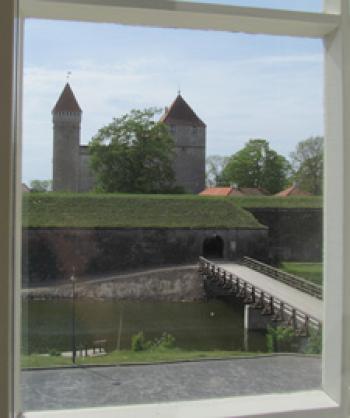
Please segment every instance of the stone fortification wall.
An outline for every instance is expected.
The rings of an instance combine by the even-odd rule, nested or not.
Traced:
[[[78,192],[88,192],[94,189],[95,183],[95,177],[90,166],[90,157],[89,152],[87,146],[79,146],[79,183]]]
[[[291,261],[317,262],[322,261],[323,239],[323,216],[321,208],[247,208],[256,218],[262,224],[267,226],[269,230],[269,255],[271,259]]]
[[[169,301],[189,301],[202,300],[205,296],[203,281],[199,275],[197,266],[180,266],[182,267],[163,268],[152,270],[147,270],[137,273],[120,275],[92,280],[77,280],[76,285],[76,296],[80,299],[102,299],[135,300],[139,301],[146,300]],[[72,298],[72,285],[70,283],[53,286],[43,287],[38,287],[24,290],[22,294],[24,298],[35,299],[47,299]]]
[[[137,229],[118,228],[108,229],[100,228],[96,229],[60,228],[23,228],[23,275],[24,283],[52,281],[66,279],[72,274],[74,268],[77,275],[100,275],[154,267],[197,263],[199,255],[203,255],[203,249],[205,240],[219,237],[223,244],[223,257],[230,259],[238,259],[244,256],[265,260],[267,251],[267,229],[234,229],[230,230],[177,228],[168,229],[164,228],[152,229],[141,228]]]

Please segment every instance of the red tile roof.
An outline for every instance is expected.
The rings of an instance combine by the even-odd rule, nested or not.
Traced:
[[[188,125],[196,127],[203,127],[207,126],[204,123],[196,114],[182,97],[180,94],[179,94],[169,108],[159,120],[170,125],[172,124],[177,125],[175,124],[182,125]]]
[[[57,102],[52,111],[52,113],[69,112],[81,113],[82,111],[79,105],[69,84],[67,82]]]
[[[270,194],[266,191],[266,190],[258,188],[249,188],[229,187],[209,187],[200,193],[200,195],[213,196],[258,196],[256,195],[262,196]]]
[[[232,188],[230,187],[209,187],[202,191],[199,195],[208,196],[228,196],[231,194]]]
[[[311,196],[312,194],[308,192],[301,190],[298,186],[294,185],[276,194],[275,196],[281,197],[296,196]]]

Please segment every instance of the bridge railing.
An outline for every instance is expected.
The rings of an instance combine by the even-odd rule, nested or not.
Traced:
[[[271,266],[249,257],[244,257],[242,260],[242,264],[256,271],[264,274],[288,285],[304,292],[310,295],[319,299],[322,299],[323,295],[321,287],[304,279],[289,273],[280,270]]]
[[[232,295],[242,299],[244,304],[251,304],[255,309],[260,309],[263,315],[273,315],[273,321],[283,321],[294,328],[298,335],[307,335],[309,327],[318,330],[322,327],[321,321],[315,318],[303,311],[292,306],[288,302],[276,297],[260,288],[251,284],[241,277],[227,271],[222,267],[217,265],[204,257],[199,257],[199,271],[214,287],[214,293],[222,295]],[[221,289],[222,292],[217,293],[217,289]]]

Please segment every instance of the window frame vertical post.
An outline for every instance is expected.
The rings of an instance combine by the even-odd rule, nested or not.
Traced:
[[[0,211],[0,389],[0,418],[16,417],[20,411],[19,392],[20,364],[20,340],[19,336],[20,330],[20,302],[19,282],[20,272],[20,224],[19,220],[21,195],[20,178],[21,154],[19,149],[21,129],[21,107],[20,103],[22,72],[22,26],[23,20],[18,17],[18,0],[6,0],[1,4],[0,23],[0,194],[1,198]]]

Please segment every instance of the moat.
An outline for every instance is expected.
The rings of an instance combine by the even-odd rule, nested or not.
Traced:
[[[238,304],[226,303],[221,301],[197,302],[143,302],[79,300],[76,304],[76,346],[91,346],[94,340],[107,340],[107,351],[115,350],[120,340],[119,349],[130,349],[131,336],[143,331],[147,339],[158,338],[164,332],[169,333],[175,337],[177,347],[190,350],[245,350],[245,342],[243,320],[243,307]],[[44,301],[24,300],[23,305],[22,349],[23,353],[45,353],[55,350],[62,352],[71,350],[72,318],[72,304],[71,300]],[[266,351],[265,337],[262,333],[250,332],[248,337],[249,345],[249,351]]]

